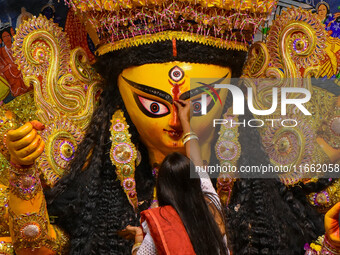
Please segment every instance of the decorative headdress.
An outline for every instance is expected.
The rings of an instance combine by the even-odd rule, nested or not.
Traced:
[[[97,31],[97,38],[92,38],[98,49],[97,53],[101,55],[107,52],[135,46],[168,40],[180,40],[199,43],[220,48],[242,50],[247,51],[249,45],[252,41],[253,36],[257,29],[266,18],[278,0],[176,0],[83,0],[64,0],[79,13],[85,17],[89,25]]]

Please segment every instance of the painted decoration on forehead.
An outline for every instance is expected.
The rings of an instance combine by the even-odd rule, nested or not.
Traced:
[[[185,84],[185,80],[184,79],[181,83],[177,83],[178,82],[183,79],[183,78],[185,74],[183,70],[180,67],[176,66],[172,68],[171,68],[169,72],[169,76],[171,80],[175,82],[175,83],[174,83],[169,80],[169,82],[173,87],[171,90],[171,94],[173,95],[173,99],[174,101],[178,101],[179,97],[181,94],[181,89],[180,91],[181,86]]]
[[[183,79],[185,74],[183,70],[179,67],[178,66],[174,66],[174,67],[170,69],[169,74],[170,79],[174,81],[174,82],[178,82],[182,79]]]
[[[167,0],[70,0],[64,1],[4,0],[0,12],[0,193],[0,253],[9,254],[59,254],[131,254],[132,242],[121,237],[126,226],[136,224],[142,211],[159,205],[156,185],[160,167],[165,157],[174,152],[186,153],[185,143],[193,137],[185,133],[175,101],[189,102],[193,111],[189,125],[198,138],[205,170],[216,180],[215,188],[226,213],[228,244],[225,253],[240,254],[289,254],[339,254],[340,243],[329,223],[338,224],[337,216],[330,216],[340,199],[338,175],[305,175],[316,168],[339,170],[340,154],[340,50],[338,1],[224,0],[208,1],[188,0],[179,1]],[[45,149],[29,166],[13,164],[12,133],[25,137],[25,144],[35,136],[27,151],[44,141]],[[304,115],[297,104],[286,103],[284,96],[291,102],[301,102],[311,115]],[[276,110],[269,115],[255,114],[272,108]],[[35,118],[45,125],[36,125]],[[318,213],[327,213],[326,220]],[[226,90],[221,84],[230,84]],[[242,108],[241,114],[232,114]],[[297,94],[297,90],[309,92]]]

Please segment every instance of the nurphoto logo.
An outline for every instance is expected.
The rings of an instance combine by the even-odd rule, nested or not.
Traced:
[[[305,108],[303,104],[308,102],[311,98],[311,94],[309,90],[302,88],[285,87],[281,89],[281,115],[287,115],[287,105],[291,104],[296,106],[304,115],[311,115],[311,113]],[[214,89],[229,89],[232,95],[233,99],[233,115],[244,115],[244,107],[245,97],[242,90],[238,87],[234,85],[228,84],[217,84],[213,85]],[[255,109],[253,102],[253,93],[252,88],[248,87],[247,89],[248,95],[247,102],[250,112],[256,115],[269,115],[273,114],[276,110],[278,105],[278,88],[273,87],[272,92],[272,105],[270,109],[262,110]],[[202,92],[201,97],[201,114],[206,116],[207,112],[207,94]],[[288,93],[299,93],[304,95],[304,98],[294,98],[290,99],[286,97]]]

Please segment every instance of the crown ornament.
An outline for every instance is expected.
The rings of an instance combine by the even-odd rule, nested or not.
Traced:
[[[241,50],[246,51],[250,44],[257,29],[264,21],[276,5],[277,0],[208,0],[206,1],[194,0],[84,0],[66,0],[64,1],[86,20],[88,25],[97,31],[97,37],[94,41],[98,49],[96,54],[101,55],[111,51],[162,41],[175,39],[184,41],[195,42],[220,48]]]

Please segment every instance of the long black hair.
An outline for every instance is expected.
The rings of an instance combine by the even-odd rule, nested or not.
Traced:
[[[118,109],[123,110],[128,123],[132,141],[142,154],[142,160],[135,172],[136,187],[139,201],[144,201],[138,210],[147,209],[151,202],[155,181],[149,164],[148,153],[127,113],[117,86],[117,80],[120,73],[126,68],[150,63],[163,63],[173,61],[213,64],[221,66],[227,66],[231,68],[233,77],[240,77],[247,52],[220,49],[196,43],[177,41],[177,57],[173,56],[171,40],[147,45],[143,45],[113,52],[98,57],[95,67],[103,79],[102,84],[103,90],[98,108],[94,112],[87,134],[79,146],[74,159],[70,166],[70,173],[62,178],[53,190],[46,193],[49,214],[57,217],[57,223],[70,234],[70,255],[81,254],[87,255],[94,254],[130,254],[132,243],[124,240],[118,236],[117,231],[123,229],[129,224],[134,225],[138,224],[138,216],[131,207],[116,176],[115,169],[110,160],[109,153],[111,145],[109,127],[113,113]],[[307,204],[305,196],[300,195],[296,196],[302,189],[289,190],[277,180],[253,180],[243,179],[235,183],[231,202],[227,211],[228,232],[234,254],[281,254],[290,249],[295,254],[302,254],[304,242],[309,242],[323,230],[322,221]],[[264,157],[268,158],[261,148],[260,136],[254,128],[239,128],[242,151],[239,164],[257,164]],[[244,117],[251,118],[248,111]],[[239,211],[233,209],[240,204]],[[293,227],[286,227],[290,223]]]
[[[213,216],[208,207],[203,193],[201,187],[201,182],[198,174],[193,170],[190,176],[190,167],[194,165],[187,157],[177,152],[175,152],[166,156],[160,167],[156,184],[157,196],[160,207],[161,206],[171,205],[178,213],[186,229],[196,254],[199,255],[213,254],[220,255],[227,255],[227,248],[225,244],[220,230]]]

